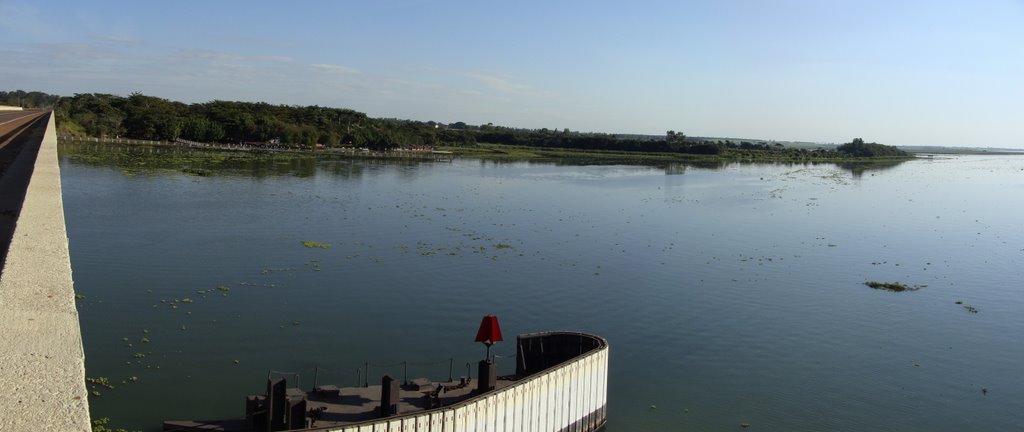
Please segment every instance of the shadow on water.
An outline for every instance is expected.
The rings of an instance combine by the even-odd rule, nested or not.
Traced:
[[[851,173],[854,178],[860,178],[865,172],[890,170],[907,161],[903,159],[898,160],[860,161],[843,162],[825,161],[781,162],[728,161],[722,160],[709,160],[691,161],[662,165],[666,175],[681,175],[693,169],[718,171],[731,166],[739,167],[744,166],[772,166],[792,168],[805,168],[831,165]]]
[[[237,176],[259,178],[290,176],[303,178],[312,177],[320,173],[342,178],[354,178],[362,176],[367,168],[376,165],[394,165],[399,164],[418,165],[421,161],[359,159],[357,164],[355,159],[340,156],[293,153],[262,153],[207,150],[165,146],[154,146],[126,144],[69,142],[59,141],[59,156],[84,165],[120,170],[127,175],[140,175],[173,172],[200,177],[217,176]]]
[[[730,167],[771,166],[791,168],[804,168],[832,166],[850,172],[854,178],[860,178],[866,172],[888,170],[894,168],[907,161],[907,159],[890,159],[874,161],[852,161],[846,162],[822,161],[777,162],[755,161],[741,161],[717,159],[700,159],[677,162],[669,162],[638,159],[604,159],[598,160],[576,159],[564,159],[537,161],[521,160],[492,160],[480,159],[479,163],[483,166],[520,165],[574,166],[587,165],[630,165],[654,167],[664,170],[665,175],[682,175],[692,170],[719,171]]]
[[[125,175],[136,175],[170,171],[201,177],[209,176],[236,175],[249,176],[259,178],[277,176],[286,176],[309,177],[316,173],[316,158],[299,154],[248,153],[198,150],[182,148],[125,144],[60,142],[58,147],[60,156],[84,165],[121,170]]]
[[[894,160],[865,161],[853,162],[848,162],[836,163],[837,167],[850,172],[854,178],[858,178],[862,177],[864,173],[873,171],[878,172],[889,170],[894,168],[902,164],[908,160],[906,159],[898,159]]]

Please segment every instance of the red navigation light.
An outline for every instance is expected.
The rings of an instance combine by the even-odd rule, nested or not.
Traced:
[[[475,341],[483,343],[489,347],[490,345],[503,340],[503,339],[499,324],[496,316],[492,315],[488,315],[483,318],[476,336]]]

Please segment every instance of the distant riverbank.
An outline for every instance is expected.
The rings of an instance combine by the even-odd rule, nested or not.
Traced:
[[[718,154],[710,155],[686,153],[627,151],[536,147],[499,144],[478,144],[470,146],[439,147],[433,151],[426,150],[408,151],[402,150],[376,151],[348,147],[312,150],[308,148],[281,146],[256,146],[249,144],[212,144],[184,141],[159,141],[117,138],[75,137],[63,136],[59,140],[66,141],[158,146],[211,151],[247,152],[256,154],[281,153],[308,156],[440,160],[446,160],[454,157],[489,160],[522,161],[541,161],[590,164],[660,165],[678,163],[763,162],[802,163],[806,162],[837,163],[878,162],[893,162],[914,159],[916,155],[862,157],[845,155],[833,151],[813,149],[786,148],[767,150],[741,150],[731,149]]]
[[[446,151],[451,151],[456,157],[495,160],[511,160],[560,161],[580,163],[655,165],[686,162],[782,162],[786,163],[823,162],[841,163],[846,162],[872,162],[903,161],[916,158],[916,155],[899,156],[865,157],[844,156],[833,151],[788,148],[773,150],[729,150],[713,155],[682,153],[641,152],[602,150],[584,150],[561,148],[549,148],[493,144],[478,144],[474,146],[450,147],[441,147]]]

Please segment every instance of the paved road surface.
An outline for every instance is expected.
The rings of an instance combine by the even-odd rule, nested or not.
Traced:
[[[0,135],[3,135],[31,120],[41,115],[46,113],[46,111],[33,110],[31,111],[20,111],[0,112]]]

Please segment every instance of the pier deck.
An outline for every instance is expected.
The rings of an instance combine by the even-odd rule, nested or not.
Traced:
[[[312,426],[313,428],[330,427],[378,419],[382,390],[380,384],[366,387],[349,387],[321,386],[311,392],[296,388],[288,388],[287,393],[289,398],[306,398],[308,410],[322,409],[322,413]],[[459,381],[445,382],[437,382],[422,378],[410,380],[409,384],[400,388],[398,415],[406,414],[455,404],[478,394],[474,381],[461,386]],[[182,431],[240,432],[250,430],[243,419],[201,421],[199,420],[165,421],[163,431]],[[511,377],[502,377],[497,380],[495,390],[507,387],[517,380]],[[429,397],[439,386],[443,386],[447,390],[433,398]]]

